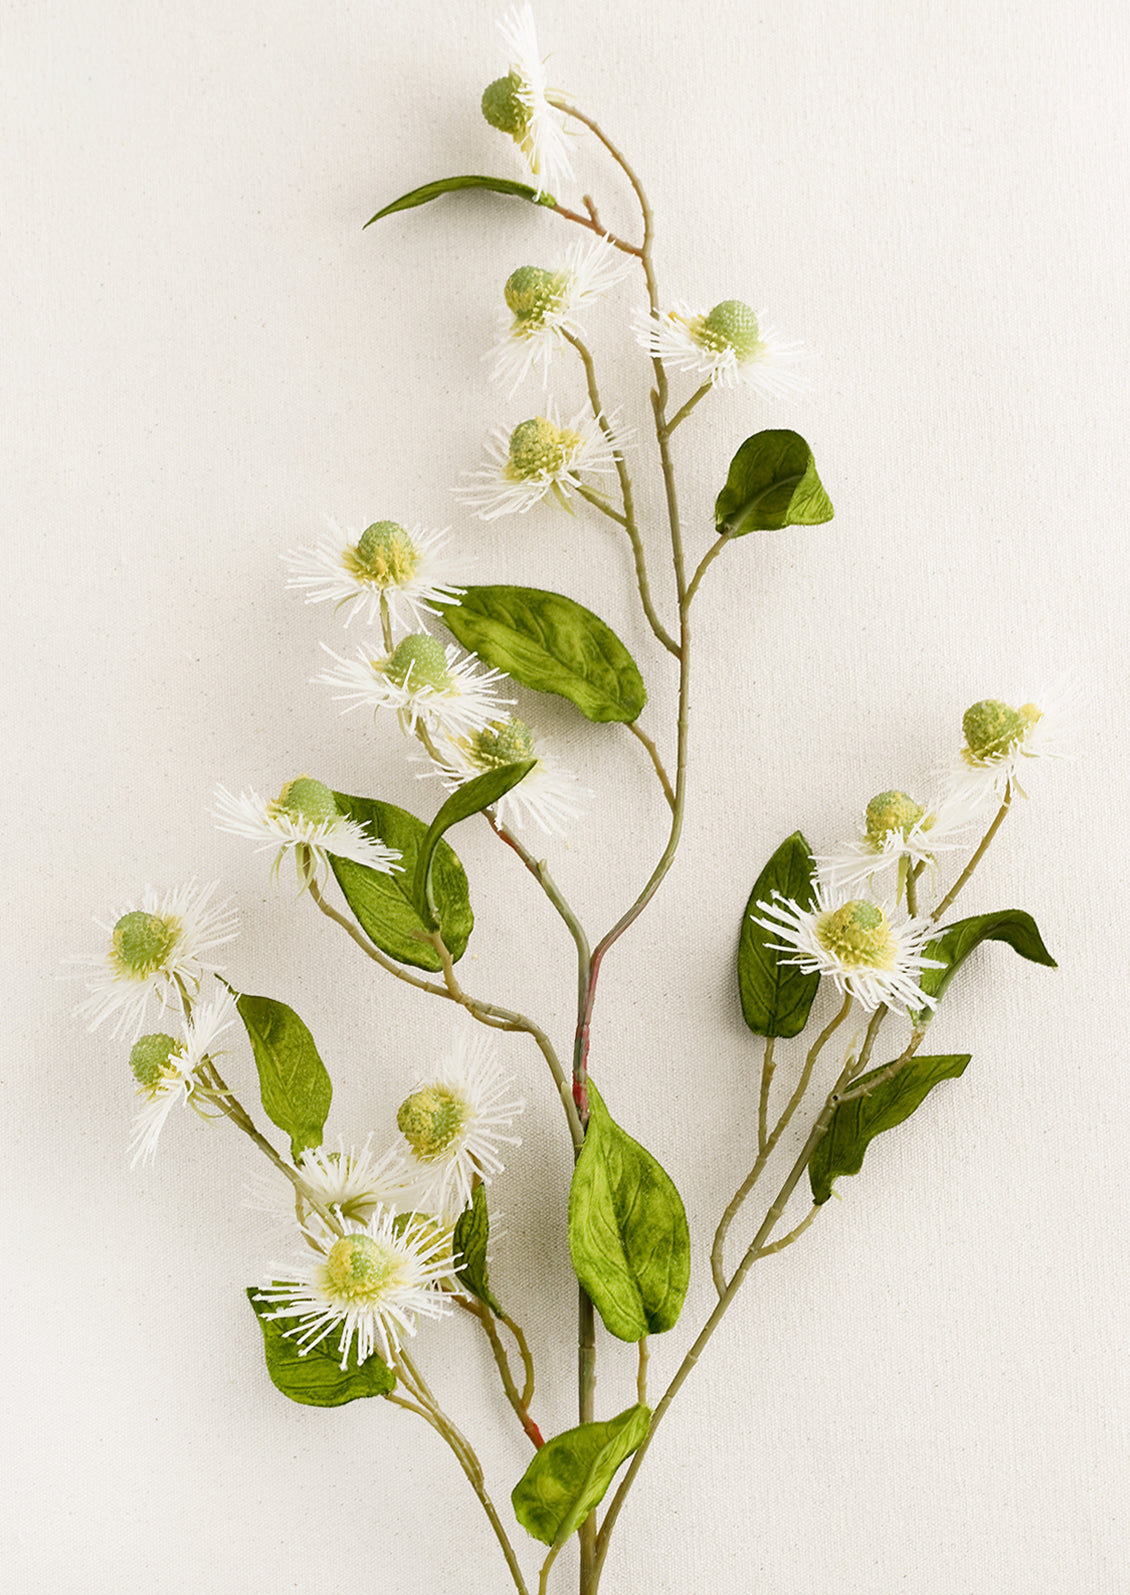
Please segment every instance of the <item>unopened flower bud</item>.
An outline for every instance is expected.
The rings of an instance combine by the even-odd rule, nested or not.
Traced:
[[[519,141],[526,135],[530,121],[530,109],[523,97],[523,81],[517,73],[511,71],[507,76],[492,81],[483,92],[481,103],[482,114],[490,125]]]
[[[440,1156],[457,1136],[466,1119],[466,1105],[450,1088],[437,1084],[414,1091],[400,1106],[396,1122],[418,1159],[427,1160]]]
[[[562,471],[581,441],[579,434],[568,429],[559,428],[545,417],[535,417],[521,423],[513,430],[509,442],[507,471],[513,477],[519,479],[533,478],[544,473],[550,474]]]
[[[405,585],[415,576],[421,557],[415,542],[403,526],[393,521],[382,521],[369,525],[356,545],[345,550],[342,561],[350,573],[359,579],[384,587]]]
[[[474,762],[485,769],[494,769],[508,764],[523,762],[535,757],[533,738],[529,728],[520,720],[512,718],[504,722],[487,727],[469,739],[469,753]]]
[[[316,825],[340,817],[340,812],[331,790],[323,783],[307,776],[302,776],[284,785],[277,799],[268,806],[273,817],[284,816],[295,821],[308,821]]]
[[[718,304],[705,315],[695,330],[698,340],[706,347],[716,352],[733,350],[739,361],[751,358],[760,348],[760,332],[757,316],[747,304],[737,300],[727,300]]]
[[[403,639],[383,666],[384,674],[398,686],[413,689],[426,686],[438,693],[450,691],[453,686],[453,679],[448,668],[445,650],[441,642],[427,633],[413,633]]]
[[[125,975],[138,979],[146,979],[162,967],[181,934],[178,920],[136,909],[121,917],[114,926],[111,939],[112,957]]]
[[[504,293],[507,305],[519,323],[537,325],[547,313],[560,309],[570,280],[567,272],[556,272],[533,266],[522,266],[512,273],[505,284]]]
[[[130,1053],[129,1064],[134,1077],[143,1088],[152,1093],[170,1068],[171,1060],[181,1052],[180,1043],[172,1036],[162,1033],[143,1035],[134,1045]]]
[[[973,762],[985,762],[1001,758],[1025,738],[1041,716],[1041,711],[1032,704],[1026,704],[1015,710],[1003,701],[990,699],[978,702],[964,712],[962,724],[967,746],[966,757]]]
[[[905,839],[916,824],[922,821],[926,812],[905,793],[897,790],[891,790],[876,795],[867,803],[865,827],[868,840],[878,848],[882,847],[888,836],[898,833]]]

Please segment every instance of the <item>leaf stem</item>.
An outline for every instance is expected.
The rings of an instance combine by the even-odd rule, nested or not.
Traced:
[[[770,1089],[775,1067],[773,1054],[775,1041],[774,1036],[766,1036],[760,1087],[758,1122],[758,1138],[759,1152],[764,1154],[768,1138],[768,1112]]]

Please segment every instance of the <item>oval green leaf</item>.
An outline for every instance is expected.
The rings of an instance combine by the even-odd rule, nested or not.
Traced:
[[[262,1106],[272,1122],[291,1137],[291,1154],[296,1163],[304,1150],[320,1146],[332,1098],[332,1084],[308,1028],[295,1011],[282,1002],[263,996],[236,994],[236,1005],[250,1040],[259,1077]]]
[[[427,824],[397,805],[334,792],[334,796],[342,812],[359,823],[367,824],[371,834],[401,853],[403,869],[388,875],[347,859],[330,855],[331,868],[356,920],[375,945],[395,960],[433,972],[442,968],[439,957],[431,943],[418,939],[428,931],[416,908],[413,887],[415,867],[428,832]],[[457,962],[464,954],[474,922],[465,871],[453,850],[441,839],[432,858],[431,889],[444,942]]]
[[[462,646],[529,688],[566,697],[592,722],[633,723],[646,703],[646,692],[638,667],[616,634],[592,612],[565,596],[537,589],[502,585],[469,587],[460,602],[439,606],[446,625]]]
[[[580,1425],[551,1438],[536,1454],[510,1497],[519,1523],[535,1538],[548,1545],[562,1543],[579,1528],[603,1498],[618,1468],[647,1436],[651,1413],[645,1405],[634,1405],[611,1420]]]
[[[586,1136],[573,1173],[568,1210],[568,1241],[573,1268],[611,1335],[632,1342],[672,1327],[679,1317],[690,1278],[690,1240],[684,1208],[675,1186],[656,1159],[614,1122],[590,1078],[588,1082],[590,1113]]]
[[[814,1203],[820,1205],[830,1197],[834,1180],[839,1174],[852,1175],[860,1171],[868,1145],[875,1136],[904,1122],[941,1080],[960,1077],[970,1060],[970,1055],[944,1055],[929,1057],[912,1057],[890,1078],[867,1093],[837,1106],[826,1131],[811,1157],[808,1170]],[[853,1091],[884,1073],[889,1064],[864,1075],[852,1086]]]
[[[464,175],[434,181],[408,192],[381,209],[364,224],[366,228],[385,216],[425,204],[445,194],[470,189],[486,190],[521,198],[530,202],[553,207],[558,203],[554,197],[544,192],[540,194],[529,185],[509,180],[477,175]]]
[[[784,841],[770,859],[754,885],[743,916],[738,945],[738,985],[744,1019],[751,1031],[766,1037],[786,1038],[798,1035],[804,1028],[821,979],[818,973],[806,974],[773,948],[774,934],[753,922],[752,916],[760,902],[768,902],[775,891],[806,909],[813,907],[815,867],[807,842],[799,829]]]
[[[786,428],[760,431],[746,440],[732,459],[726,483],[716,500],[715,515],[717,531],[734,538],[758,530],[775,530],[790,525],[817,525],[831,520],[834,508],[818,477],[811,449],[799,434]]]
[[[246,1292],[262,1330],[267,1371],[277,1390],[298,1404],[321,1407],[336,1407],[361,1398],[386,1395],[396,1387],[396,1376],[375,1352],[362,1363],[357,1362],[355,1348],[351,1349],[346,1369],[341,1369],[339,1356],[323,1342],[302,1353],[284,1330],[281,1321],[270,1319],[271,1305],[257,1300],[258,1287],[250,1287]]]
[[[938,961],[943,967],[924,970],[920,983],[923,991],[938,1003],[956,971],[970,954],[984,941],[1003,941],[1026,960],[1052,968],[1058,967],[1044,943],[1032,916],[1021,910],[1008,910],[971,917],[946,927],[924,947],[923,956]],[[925,1023],[932,1017],[933,1009],[924,1009],[913,1016],[916,1023]]]
[[[420,845],[412,878],[412,900],[424,923],[430,928],[438,928],[434,910],[437,906],[432,875],[434,858],[443,833],[457,823],[494,805],[534,767],[536,760],[526,760],[502,766],[473,779],[457,788],[444,803],[428,828]]]
[[[498,1317],[503,1311],[490,1289],[488,1271],[489,1220],[485,1187],[480,1183],[474,1188],[471,1203],[462,1213],[456,1223],[453,1234],[453,1251],[457,1259],[456,1276],[469,1292],[488,1307]]]

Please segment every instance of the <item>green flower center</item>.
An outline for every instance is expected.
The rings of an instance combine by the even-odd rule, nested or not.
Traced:
[[[761,345],[759,325],[755,314],[749,306],[738,300],[728,300],[720,303],[707,313],[694,328],[696,338],[705,347],[716,353],[732,350],[740,362],[749,359],[757,353]]]
[[[180,1043],[172,1036],[162,1033],[155,1033],[140,1037],[131,1050],[129,1064],[134,1077],[145,1090],[152,1094],[169,1072],[173,1057],[180,1054]]]
[[[896,789],[878,794],[869,801],[866,810],[866,834],[868,841],[878,850],[882,848],[889,835],[896,833],[905,839],[913,827],[924,818],[925,811],[906,794]]]
[[[543,417],[535,417],[521,423],[512,431],[509,443],[507,474],[516,479],[529,479],[543,474],[555,476],[566,468],[582,440],[579,434],[568,429],[560,429]]]
[[[284,816],[294,821],[306,821],[319,824],[339,817],[340,813],[332,792],[324,783],[304,775],[284,785],[277,799],[267,807],[271,817]]]
[[[964,712],[962,724],[967,746],[962,752],[968,763],[978,764],[1002,758],[1024,740],[1041,717],[1041,711],[1033,704],[1026,704],[1015,710],[1001,700],[979,701]]]
[[[470,758],[480,769],[489,770],[536,757],[531,731],[523,722],[515,718],[487,727],[468,739],[467,749]]]
[[[111,954],[122,975],[141,980],[147,979],[164,966],[168,957],[179,941],[182,931],[181,923],[173,917],[163,917],[138,909],[119,918],[112,931]]]
[[[823,947],[846,967],[869,967],[879,969],[893,969],[897,958],[897,945],[886,916],[878,904],[865,900],[852,900],[837,910],[826,912],[818,917],[815,928],[817,938]]]
[[[384,674],[398,686],[414,689],[424,686],[430,687],[437,692],[450,692],[455,684],[447,665],[445,650],[441,642],[427,633],[413,633],[403,639],[383,666]]]
[[[522,95],[523,81],[519,74],[512,70],[507,76],[492,81],[483,92],[481,103],[482,113],[488,124],[519,141],[524,137],[529,127],[531,112]]]
[[[400,1106],[397,1116],[397,1125],[420,1160],[436,1159],[448,1148],[464,1126],[467,1118],[467,1104],[448,1087],[438,1084],[425,1087],[411,1094]]]
[[[522,330],[540,325],[546,314],[561,308],[569,282],[569,274],[525,265],[513,272],[505,284],[504,295],[508,306]]]
[[[420,563],[420,554],[414,542],[403,526],[391,521],[382,521],[368,526],[357,544],[343,551],[342,562],[348,573],[357,579],[382,587],[407,585],[415,575]]]
[[[334,1244],[324,1264],[325,1282],[339,1300],[351,1304],[368,1304],[380,1300],[396,1277],[399,1261],[396,1253],[364,1233],[353,1233],[339,1238]]]

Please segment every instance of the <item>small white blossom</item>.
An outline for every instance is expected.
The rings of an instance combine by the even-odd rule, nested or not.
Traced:
[[[354,540],[331,520],[335,540],[281,555],[290,572],[286,587],[305,592],[307,603],[331,602],[342,612],[346,626],[362,614],[370,625],[378,624],[383,610],[393,630],[408,631],[424,626],[425,616],[439,613],[436,607],[459,597],[464,589],[455,584],[454,571],[442,556],[448,533],[406,529],[391,520],[372,524]]]
[[[897,865],[899,871],[899,896],[903,893],[907,871],[925,865],[935,867],[937,853],[952,850],[966,840],[973,815],[970,806],[950,796],[928,811],[903,792],[892,790],[875,795],[867,805],[859,836],[842,844],[834,853],[816,857],[828,881],[840,887],[872,881],[877,875]]]
[[[305,1149],[294,1168],[314,1197],[327,1209],[336,1209],[341,1217],[366,1224],[379,1206],[396,1212],[411,1204],[409,1193],[413,1178],[402,1150],[395,1146],[378,1157],[371,1152],[371,1135],[360,1149],[346,1150],[343,1138],[339,1136],[336,1151],[323,1146]],[[280,1180],[272,1170],[269,1176],[256,1180],[248,1191],[248,1204],[292,1225],[296,1215],[296,1189],[292,1183]],[[299,1221],[309,1226],[317,1225],[317,1215],[304,1210],[306,1205],[298,1195]]]
[[[992,797],[1001,802],[1010,790],[1026,797],[1021,781],[1040,759],[1063,757],[1063,713],[1068,691],[1046,699],[1042,707],[1030,702],[1015,708],[999,699],[982,700],[969,707],[962,718],[965,741],[951,772],[953,797],[975,808]]]
[[[777,331],[765,321],[765,312],[755,313],[741,301],[723,301],[705,313],[696,313],[683,303],[655,318],[648,312],[637,313],[634,324],[638,340],[651,356],[695,377],[700,384],[731,386],[740,382],[752,387],[763,399],[795,399],[807,384],[796,368],[803,354],[799,345],[783,341]]]
[[[551,752],[535,742],[529,728],[514,716],[494,723],[471,736],[456,740],[446,739],[438,746],[441,762],[438,772],[449,790],[454,790],[475,778],[504,765],[536,759],[534,767],[492,806],[500,826],[518,830],[531,823],[547,834],[565,835],[567,825],[584,811],[578,799],[591,795],[579,786],[573,774],[560,766]]]
[[[562,115],[549,103],[545,65],[540,54],[532,9],[528,3],[511,9],[498,23],[511,61],[508,75],[490,84],[482,96],[482,111],[489,124],[512,137],[525,156],[538,182],[537,195],[557,190],[572,178]]]
[[[632,270],[632,260],[602,238],[576,241],[561,267],[553,270],[531,266],[521,267],[510,275],[504,288],[508,311],[503,320],[503,335],[493,354],[492,378],[507,384],[512,395],[536,364],[540,367],[543,387],[548,385],[550,359],[570,337],[583,338],[585,334],[577,314],[587,305],[623,280]]]
[[[338,667],[314,678],[318,683],[345,689],[336,695],[349,709],[366,706],[376,712],[385,707],[396,711],[405,734],[413,732],[419,723],[430,734],[458,737],[473,734],[498,717],[500,708],[510,702],[497,697],[496,685],[505,679],[501,672],[482,668],[473,656],[461,656],[455,644],[444,645],[426,633],[413,633],[403,639],[389,656],[373,658],[370,651],[360,647],[356,660],[345,659],[326,648]]]
[[[615,415],[606,418],[611,437],[587,411],[581,411],[562,427],[552,404],[548,415],[529,418],[510,431],[495,429],[487,442],[488,465],[467,474],[467,485],[455,489],[456,495],[480,518],[487,522],[508,514],[525,513],[551,493],[563,507],[568,508],[570,494],[584,486],[583,476],[607,477],[615,473],[615,454],[621,450],[629,433],[618,428]]]
[[[276,800],[266,801],[249,788],[237,796],[223,786],[217,787],[214,814],[220,829],[259,842],[259,850],[276,849],[272,870],[276,876],[283,859],[289,852],[295,855],[301,878],[305,881],[326,873],[329,855],[346,858],[385,874],[400,870],[400,853],[372,836],[365,826],[342,815],[328,786],[305,775],[285,785]]]
[[[237,1009],[230,994],[224,991],[211,1001],[199,1003],[183,1023],[181,1039],[176,1039],[166,1034],[153,1034],[140,1037],[133,1046],[129,1062],[143,1103],[135,1118],[130,1144],[131,1166],[149,1163],[155,1155],[157,1142],[168,1115],[179,1104],[190,1103],[199,1082],[195,1071],[211,1054],[219,1037],[235,1020]]]

